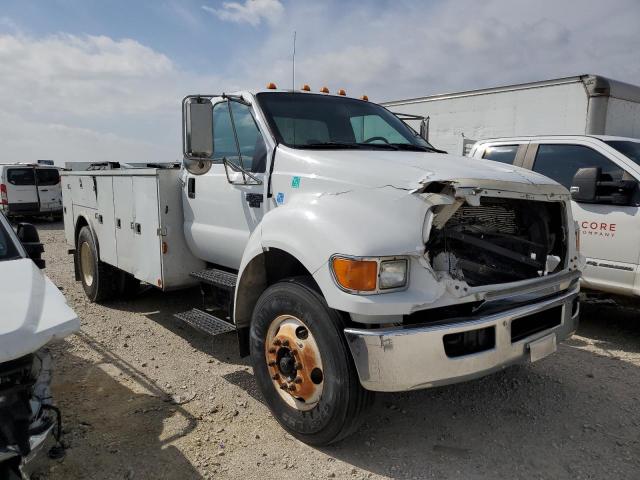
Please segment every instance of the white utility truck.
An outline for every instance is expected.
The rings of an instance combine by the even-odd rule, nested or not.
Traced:
[[[573,197],[572,210],[581,230],[581,252],[586,258],[586,264],[581,283],[586,288],[636,298],[640,296],[640,153],[640,140],[631,138],[606,136],[583,136],[542,135],[491,139],[478,142],[469,153],[474,158],[491,160],[532,170],[548,177],[570,189]],[[639,110],[636,119],[640,119]]]
[[[383,104],[392,111],[428,117],[429,141],[434,145],[451,153],[466,154],[475,141],[493,138],[527,135],[604,135],[640,138],[640,87],[609,79],[601,76],[588,74],[578,76],[514,85],[391,101]]]
[[[437,153],[427,141],[386,109],[368,101],[321,93],[270,88],[263,91],[189,96],[183,100],[183,164],[181,168],[113,168],[62,173],[66,237],[74,255],[77,276],[90,300],[99,301],[130,292],[139,280],[165,290],[200,284],[208,297],[177,318],[211,335],[237,331],[240,355],[251,355],[255,377],[269,407],[282,426],[304,442],[319,445],[336,441],[353,432],[376,391],[404,391],[469,380],[523,361],[535,361],[555,351],[557,342],[568,338],[577,328],[579,312],[578,296],[581,261],[576,248],[578,231],[571,212],[569,191],[544,176],[512,166]]]

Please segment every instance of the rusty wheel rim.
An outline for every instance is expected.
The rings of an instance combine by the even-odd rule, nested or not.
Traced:
[[[273,320],[268,330],[265,345],[265,354],[270,376],[276,390],[284,401],[290,406],[298,410],[311,410],[318,402],[322,396],[324,372],[319,348],[309,328],[299,319],[290,315],[280,315]]]

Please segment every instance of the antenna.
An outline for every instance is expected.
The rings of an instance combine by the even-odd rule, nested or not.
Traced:
[[[295,63],[296,43],[296,37],[297,33],[298,32],[294,31],[293,40],[293,45],[292,66],[292,91],[295,90]]]

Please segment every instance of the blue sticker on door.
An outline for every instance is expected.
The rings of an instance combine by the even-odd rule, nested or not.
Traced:
[[[283,192],[278,192],[276,198],[276,203],[280,205],[282,205],[284,202],[285,196]]]

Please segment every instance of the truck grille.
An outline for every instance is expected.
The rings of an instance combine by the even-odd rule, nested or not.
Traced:
[[[471,286],[504,283],[532,278],[563,269],[566,252],[563,205],[559,202],[543,202],[527,200],[483,197],[477,207],[463,203],[441,228],[433,227],[427,246],[432,266],[437,272],[445,272],[453,278],[465,281]],[[548,256],[554,256],[553,268],[548,272]]]

